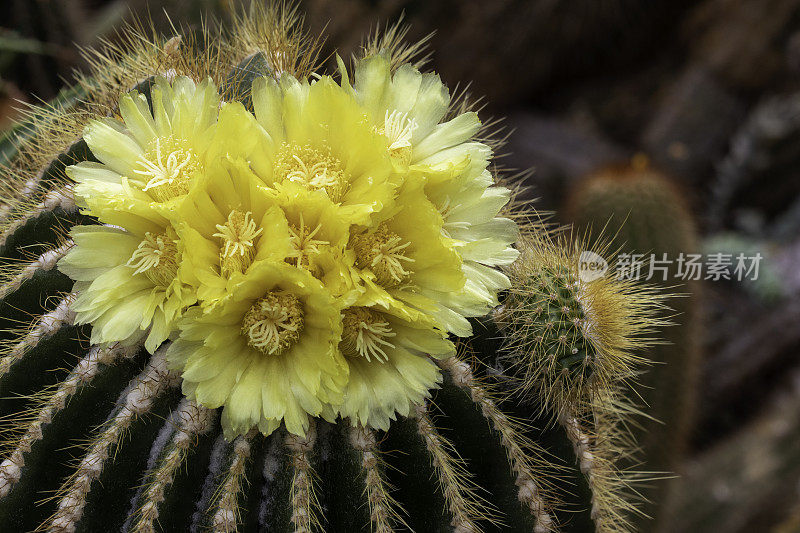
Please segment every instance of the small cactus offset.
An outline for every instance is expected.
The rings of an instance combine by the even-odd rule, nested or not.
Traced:
[[[550,427],[573,446],[580,475],[591,493],[590,515],[598,531],[626,531],[641,514],[636,483],[642,474],[624,467],[634,461],[636,448],[627,426],[640,406],[624,394],[647,362],[640,354],[654,342],[652,335],[664,323],[656,317],[663,304],[663,297],[652,288],[614,277],[613,271],[594,271],[585,269],[587,255],[602,261],[603,246],[593,250],[588,244],[562,236],[552,237],[544,236],[522,245],[522,256],[510,268],[512,287],[496,319],[506,338],[498,362],[518,392],[522,404],[544,428]]]
[[[630,277],[648,277],[651,256],[654,268],[650,282],[681,295],[670,299],[668,308],[661,311],[658,316],[672,324],[665,329],[661,342],[640,353],[652,362],[639,380],[641,386],[630,396],[643,399],[651,418],[643,418],[634,434],[643,451],[642,468],[662,478],[649,481],[643,492],[650,502],[646,508],[647,514],[657,521],[665,511],[671,482],[667,473],[675,472],[688,443],[701,356],[700,323],[700,283],[687,265],[681,272],[680,258],[698,251],[697,236],[693,218],[686,201],[669,179],[651,167],[643,156],[636,156],[631,164],[603,169],[588,176],[576,188],[570,197],[567,212],[578,231],[586,232],[605,226],[608,233],[615,236],[610,246],[633,259],[628,264]],[[637,273],[633,263],[638,253],[642,264],[641,271]]]
[[[0,531],[85,531],[450,532],[630,531],[637,508],[636,476],[619,466],[636,449],[627,429],[638,409],[623,395],[646,362],[639,356],[658,320],[661,298],[652,290],[603,275],[586,278],[580,272],[579,244],[551,236],[492,169],[494,142],[464,98],[452,98],[436,74],[421,71],[420,46],[405,44],[397,26],[369,39],[349,64],[337,56],[337,77],[323,73],[317,40],[304,35],[297,10],[278,4],[247,8],[227,29],[210,25],[176,35],[151,35],[136,26],[117,44],[85,54],[92,68],[50,106],[35,108],[0,143],[4,160],[0,238]]]

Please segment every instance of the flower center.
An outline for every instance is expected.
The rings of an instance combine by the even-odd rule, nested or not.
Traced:
[[[265,354],[278,355],[294,345],[298,340],[304,325],[304,315],[301,301],[294,295],[286,292],[273,290],[269,292],[262,298],[256,301],[247,312],[242,321],[241,332],[247,339],[248,345]]]
[[[387,109],[385,115],[383,127],[378,129],[378,133],[384,135],[390,143],[389,148],[391,155],[407,164],[410,162],[412,151],[412,145],[411,140],[414,132],[418,126],[416,120],[412,118],[408,118],[408,113],[402,113],[396,110],[390,113]]]
[[[372,358],[385,363],[389,358],[384,350],[394,348],[394,344],[386,340],[397,335],[392,330],[388,322],[377,312],[365,307],[352,307],[345,310],[342,315],[343,323],[343,330],[342,339],[339,346],[342,353],[350,357],[362,356],[371,362]]]
[[[348,183],[345,178],[345,172],[340,161],[331,155],[328,150],[317,150],[308,145],[301,145],[283,143],[276,156],[274,167],[275,176],[291,181],[300,183],[313,190],[324,189],[333,202],[340,202],[346,191]]]
[[[219,233],[212,234],[215,237],[219,237],[224,245],[220,252],[220,265],[223,276],[228,277],[235,272],[243,273],[251,264],[255,255],[255,241],[263,231],[263,228],[258,228],[249,211],[245,213],[235,209],[229,213],[226,224],[216,224]]]
[[[171,227],[163,234],[154,235],[147,231],[144,239],[138,246],[126,264],[135,269],[135,274],[143,274],[158,287],[166,288],[170,285],[177,275],[179,260],[179,254],[176,243],[177,236]]]
[[[139,162],[142,168],[133,171],[148,181],[143,186],[143,191],[149,192],[152,198],[160,203],[187,194],[194,174],[199,169],[200,165],[197,157],[183,139],[177,139],[170,136],[165,138],[155,138],[154,145]]]
[[[304,222],[303,216],[301,213],[299,228],[293,225],[289,225],[290,239],[294,249],[289,256],[289,261],[297,267],[310,270],[310,257],[319,253],[320,251],[319,247],[329,245],[328,241],[314,238],[321,229],[321,224],[317,224],[313,231],[310,226],[306,226]]]
[[[375,275],[378,283],[389,288],[404,282],[412,273],[404,268],[404,263],[409,263],[415,260],[405,255],[410,243],[404,242],[400,236],[389,229],[382,223],[374,233],[364,233],[352,235],[350,243],[356,255],[356,265],[363,269],[370,268]]]

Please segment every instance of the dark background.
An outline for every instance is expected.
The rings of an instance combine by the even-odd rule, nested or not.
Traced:
[[[433,32],[431,66],[451,88],[472,81],[471,93],[486,98],[482,118],[499,117],[510,136],[502,163],[511,168],[535,170],[528,182],[541,209],[555,211],[558,222],[571,190],[587,173],[642,153],[676,183],[692,210],[705,252],[761,252],[765,257],[758,282],[707,282],[702,292],[703,358],[692,443],[682,471],[684,481],[670,531],[800,531],[800,267],[800,0],[482,0],[307,0],[300,2],[312,32],[327,31],[326,51],[348,56],[375,25],[396,21],[404,11],[412,41]],[[3,0],[0,9],[0,127],[8,127],[20,103],[52,98],[82,63],[77,49],[109,37],[132,13],[146,17],[149,10],[161,28],[168,29],[163,9],[175,20],[196,25],[204,12],[225,20],[234,2],[218,0],[166,2],[79,0]]]

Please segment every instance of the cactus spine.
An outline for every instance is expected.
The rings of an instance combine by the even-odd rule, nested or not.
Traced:
[[[654,289],[614,279],[610,272],[591,276],[581,269],[581,254],[588,246],[569,237],[532,238],[519,261],[512,268],[513,287],[496,318],[507,339],[499,361],[534,419],[548,429],[551,446],[568,444],[575,456],[570,465],[577,470],[572,473],[589,492],[591,499],[589,515],[598,531],[627,531],[639,515],[641,503],[636,486],[639,474],[624,468],[635,448],[628,426],[639,407],[621,393],[631,386],[645,361],[638,353],[652,342],[650,335],[662,322],[653,316],[662,305],[662,298]],[[605,250],[596,247],[598,258]]]

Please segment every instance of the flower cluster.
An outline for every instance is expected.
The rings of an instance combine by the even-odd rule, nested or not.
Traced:
[[[222,102],[212,81],[155,77],[149,96],[133,91],[120,98],[118,117],[91,122],[84,137],[96,160],[68,167],[80,206],[102,224],[73,228],[74,246],[58,267],[75,280],[77,320],[92,325],[92,343],[141,342],[151,352],[169,338],[168,362],[182,373],[184,394],[209,408],[224,407],[221,421],[228,437],[257,427],[268,434],[283,422],[290,433],[305,434],[309,416],[344,417],[363,425],[384,429],[397,414],[405,415],[439,383],[441,374],[431,358],[450,357],[455,349],[447,335],[470,335],[468,317],[481,315],[497,304],[496,293],[510,282],[496,267],[515,260],[516,223],[497,214],[509,199],[509,190],[496,186],[488,169],[491,148],[474,140],[481,124],[474,112],[447,117],[451,97],[438,77],[405,64],[393,70],[385,57],[375,56],[358,61],[352,79],[342,66],[340,83],[325,75],[310,81],[285,74],[253,81],[251,110],[238,102]]]

